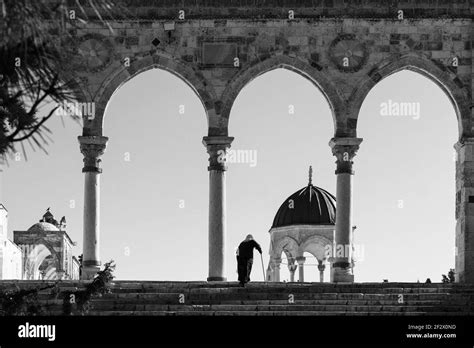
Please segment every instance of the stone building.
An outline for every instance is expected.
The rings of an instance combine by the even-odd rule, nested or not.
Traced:
[[[14,243],[8,239],[8,212],[4,205],[0,203],[0,279],[22,279],[22,250]]]
[[[4,220],[4,234],[3,243],[0,247],[0,262],[3,262],[4,270],[0,275],[0,279],[46,280],[59,279],[66,279],[75,280],[79,279],[80,273],[80,264],[77,258],[73,255],[72,251],[75,244],[71,239],[65,230],[66,226],[65,216],[58,222],[48,208],[46,212],[40,220],[25,231],[13,231],[13,242],[7,239],[6,234],[6,217]]]

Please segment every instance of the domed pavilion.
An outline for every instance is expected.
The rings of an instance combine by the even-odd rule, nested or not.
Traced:
[[[270,260],[267,272],[267,281],[280,282],[280,269],[282,261],[282,252],[287,257],[290,274],[290,282],[295,281],[295,271],[299,269],[299,282],[304,282],[304,267],[306,260],[304,256],[305,251],[311,254],[317,259],[320,282],[324,282],[324,273],[327,263],[330,262],[334,244],[335,236],[336,208],[336,199],[332,194],[325,190],[312,184],[312,166],[309,170],[309,184],[291,195],[282,203],[275,216],[270,231]],[[331,267],[331,279],[333,279]]]

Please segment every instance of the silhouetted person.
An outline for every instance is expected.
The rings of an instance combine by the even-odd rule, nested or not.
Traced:
[[[259,244],[254,240],[252,235],[249,234],[244,241],[241,242],[237,250],[238,279],[241,286],[250,281],[250,275],[253,262],[253,248],[257,249],[262,255],[262,250]]]

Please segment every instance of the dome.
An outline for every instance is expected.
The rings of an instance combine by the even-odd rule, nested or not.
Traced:
[[[39,222],[35,224],[28,229],[28,232],[44,232],[59,231],[59,229],[57,227],[50,223],[44,222]]]
[[[312,185],[311,182],[307,186],[299,190],[287,198],[280,207],[273,221],[272,228],[293,225],[324,225],[335,224],[336,208],[336,201],[334,196],[325,190],[321,188]]]

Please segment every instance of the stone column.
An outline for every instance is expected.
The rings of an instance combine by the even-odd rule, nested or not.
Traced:
[[[276,282],[280,282],[280,270],[282,258],[277,258],[273,260],[273,281]]]
[[[297,257],[296,260],[298,264],[299,274],[299,282],[304,282],[304,267],[305,257],[303,256],[299,256],[301,257]]]
[[[271,264],[269,264],[266,271],[266,280],[264,281],[273,282],[273,272]]]
[[[81,278],[85,280],[92,279],[99,269],[101,264],[100,257],[100,184],[100,174],[102,171],[99,165],[101,161],[99,157],[104,153],[108,139],[107,137],[99,136],[79,136],[78,139],[80,143],[80,149],[84,157],[84,166],[82,170],[85,176],[84,197],[83,234],[83,261],[82,274]]]
[[[293,263],[289,264],[288,267],[290,274],[290,282],[294,282],[295,280],[295,272],[298,266],[294,263],[294,260]]]
[[[225,172],[227,169],[225,155],[234,138],[223,136],[203,137],[203,143],[206,147],[209,155],[209,167],[208,165],[210,183],[209,190],[209,272],[208,281],[226,281],[225,273],[225,245],[226,223],[226,189]]]
[[[320,279],[320,282],[323,283],[324,281],[324,273],[326,265],[320,260],[318,260],[318,267]]]
[[[469,283],[474,283],[474,138],[462,138],[459,142],[454,145],[457,152],[456,161],[456,207],[455,216],[456,220],[455,257],[455,272],[456,282]]]
[[[361,138],[333,138],[329,143],[333,154],[337,159],[337,168],[335,172],[337,176],[336,201],[335,251],[334,260],[333,282],[354,282],[354,276],[351,271],[352,247],[352,235],[351,231],[352,227],[352,177],[354,173],[352,168],[353,162],[352,160],[356,153],[362,140]]]

